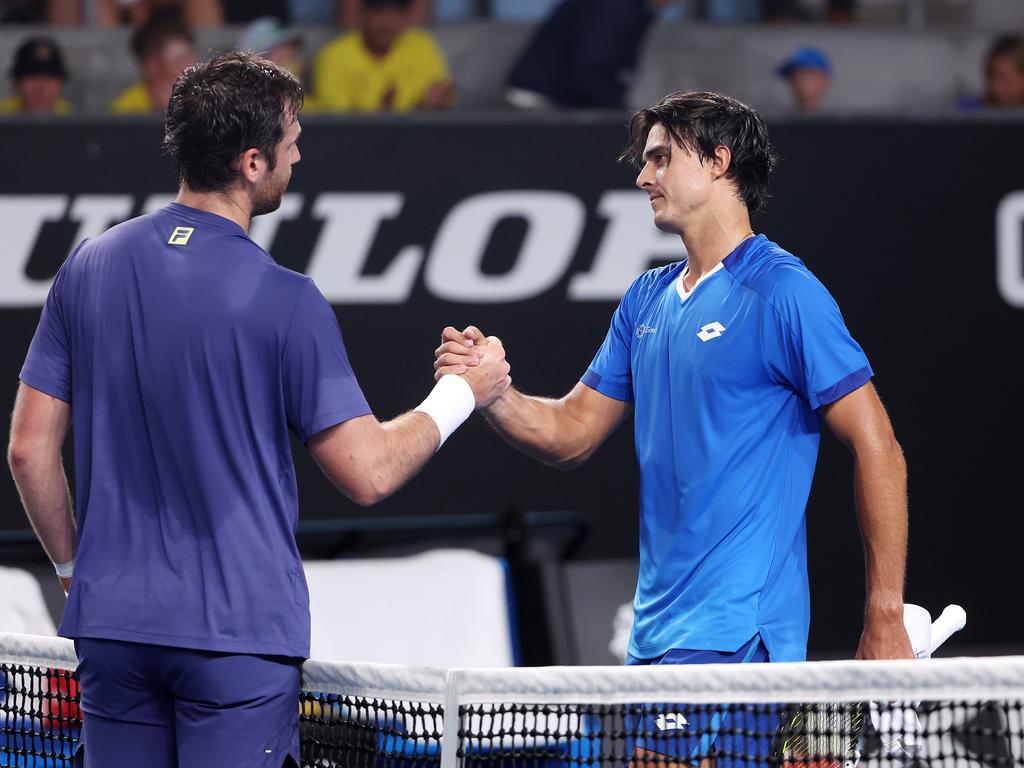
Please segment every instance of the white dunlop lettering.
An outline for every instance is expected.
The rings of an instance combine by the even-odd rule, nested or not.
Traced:
[[[7,308],[34,307],[43,305],[52,280],[32,280],[26,276],[26,267],[43,224],[48,221],[57,221],[63,217],[68,205],[68,197],[63,195],[17,195],[13,196],[0,196],[0,229],[3,233],[4,253],[0,261],[0,306]]]
[[[581,202],[571,194],[546,191],[492,192],[474,196],[456,205],[445,219],[435,240],[425,272],[425,284],[432,294],[443,299],[466,302],[513,302],[534,297],[549,289],[566,273],[575,252],[585,220],[585,211]],[[527,233],[513,267],[506,274],[488,275],[481,272],[481,264],[487,244],[495,227],[501,220],[520,216],[527,221]]]
[[[307,270],[327,299],[333,303],[402,303],[410,296],[415,279],[424,257],[424,249],[419,246],[406,246],[382,274],[371,276],[362,274],[381,221],[397,216],[403,207],[403,195],[396,193],[326,193],[319,196],[313,206],[312,216],[325,220]]]
[[[68,213],[68,218],[79,222],[79,227],[71,246],[76,246],[84,239],[98,236],[111,226],[126,220],[130,216],[134,200],[131,195],[80,195],[73,200]]]
[[[155,212],[175,201],[176,195],[167,193],[151,194],[144,202],[141,211],[142,214],[147,214]]]
[[[1003,198],[997,207],[996,218],[996,257],[997,285],[1000,295],[1007,304],[1018,309],[1024,309],[1024,232],[1024,191],[1016,191]]]
[[[652,262],[683,259],[687,254],[679,236],[659,232],[653,225],[653,216],[648,199],[639,191],[607,191],[599,202],[598,213],[609,220],[607,228],[589,272],[574,276],[568,286],[569,299],[580,301],[603,301],[619,299],[638,274],[651,266]]]

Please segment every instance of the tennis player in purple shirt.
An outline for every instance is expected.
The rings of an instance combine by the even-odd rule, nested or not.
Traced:
[[[246,235],[252,217],[277,209],[299,156],[301,85],[286,71],[251,54],[230,53],[188,69],[175,84],[166,119],[165,151],[176,161],[181,186],[176,202],[152,214],[130,220],[75,248],[55,278],[20,376],[8,457],[26,510],[69,595],[59,634],[76,640],[84,720],[82,738],[85,766],[150,766],[297,766],[300,666],[310,647],[308,593],[296,544],[297,494],[288,432],[295,432],[336,487],[359,504],[369,505],[391,494],[417,472],[475,407],[488,404],[509,386],[508,367],[498,340],[481,349],[481,362],[466,377],[446,376],[418,408],[383,424],[374,417],[352,371],[333,310],[309,278],[281,267]],[[73,422],[78,514],[74,514],[59,450]]]

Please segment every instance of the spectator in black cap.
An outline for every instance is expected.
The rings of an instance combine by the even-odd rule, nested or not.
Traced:
[[[812,113],[821,111],[824,105],[826,95],[832,80],[832,66],[826,54],[817,48],[805,47],[795,52],[777,68],[776,73],[787,81],[792,95],[794,106],[799,112]]]
[[[67,74],[62,54],[54,41],[48,38],[37,37],[26,40],[17,50],[9,73],[14,83],[15,95],[0,102],[0,113],[68,114],[71,110],[71,105],[60,96]]]

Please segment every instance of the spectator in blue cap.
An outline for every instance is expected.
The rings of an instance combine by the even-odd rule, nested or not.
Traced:
[[[818,112],[822,109],[826,95],[832,80],[832,68],[828,57],[819,49],[812,47],[805,47],[798,50],[779,66],[776,71],[779,76],[787,80],[791,91],[796,109],[801,112],[808,113]]]

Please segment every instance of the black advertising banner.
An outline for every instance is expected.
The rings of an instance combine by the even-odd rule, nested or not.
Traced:
[[[803,259],[834,294],[854,335],[866,349],[910,466],[912,525],[907,598],[937,612],[949,601],[964,604],[970,618],[964,646],[1020,644],[1022,621],[1004,607],[1016,594],[1024,487],[1021,477],[1021,347],[1024,342],[1024,154],[1018,151],[1024,123],[974,121],[804,122],[771,125],[782,158],[769,207],[754,226]],[[622,119],[443,120],[304,121],[301,161],[279,212],[256,220],[250,234],[283,264],[311,275],[336,309],[355,370],[377,416],[387,419],[419,403],[431,386],[433,353],[442,326],[474,324],[505,342],[515,384],[531,394],[562,395],[577,381],[603,339],[618,297],[640,270],[684,256],[681,242],[653,229],[647,197],[633,188],[634,170],[614,162],[625,136]],[[160,126],[150,123],[0,124],[7,155],[0,181],[0,323],[0,370],[7,402],[12,402],[19,368],[52,277],[74,242],[168,201],[176,188],[170,163],[159,155]],[[630,427],[625,424],[587,465],[565,475],[513,453],[477,418],[461,428],[420,476],[374,510],[360,510],[336,493],[295,445],[303,516],[318,517],[573,509],[586,513],[592,526],[582,554],[592,557],[632,557],[637,547],[637,474]],[[852,464],[846,449],[826,437],[808,511],[813,611],[812,647],[853,648],[859,629],[863,568],[853,502]],[[0,528],[25,528],[13,482],[0,476]]]

